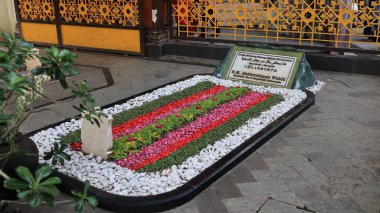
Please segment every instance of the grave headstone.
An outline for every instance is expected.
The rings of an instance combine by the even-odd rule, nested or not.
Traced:
[[[314,76],[306,60],[303,52],[299,52],[295,50],[284,49],[265,46],[266,47],[248,46],[238,46],[233,47],[230,51],[227,57],[215,71],[215,75],[220,78],[238,81],[241,81],[248,84],[255,84],[275,87],[279,87],[303,89],[313,85],[315,81]]]

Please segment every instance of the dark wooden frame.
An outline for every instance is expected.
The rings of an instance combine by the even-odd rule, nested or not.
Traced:
[[[53,0],[54,9],[55,15],[55,21],[50,21],[34,20],[22,19],[20,16],[20,12],[18,0],[14,0],[15,7],[16,13],[16,18],[18,23],[24,22],[27,23],[54,24],[55,24],[57,29],[58,46],[61,47],[75,49],[91,50],[92,51],[109,52],[126,54],[137,55],[145,55],[145,51],[144,34],[145,36],[144,27],[144,19],[143,2],[144,1],[140,0],[138,2],[139,22],[139,26],[129,26],[111,25],[95,24],[97,23],[91,24],[71,22],[65,22],[61,20],[59,8],[59,0]],[[81,26],[92,27],[104,28],[123,29],[130,29],[139,30],[140,38],[140,52],[135,52],[119,50],[106,49],[86,47],[81,46],[63,45],[62,40],[61,25]],[[52,45],[47,43],[33,42],[38,45],[47,46]],[[20,29],[21,35],[23,30]]]

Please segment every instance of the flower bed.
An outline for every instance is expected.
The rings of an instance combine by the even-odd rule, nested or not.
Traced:
[[[185,184],[227,154],[305,99],[306,95],[303,91],[274,88],[267,88],[243,84],[219,79],[209,76],[196,76],[190,79],[169,85],[125,102],[103,110],[105,113],[114,115],[113,135],[114,143],[112,157],[108,162],[92,155],[86,155],[81,152],[80,135],[80,120],[72,120],[50,129],[41,131],[30,138],[36,143],[40,154],[48,151],[54,142],[67,143],[71,146],[67,151],[72,157],[71,161],[67,161],[63,166],[56,166],[58,171],[82,181],[89,180],[93,186],[113,194],[129,196],[142,196],[155,195],[171,191]],[[39,162],[46,162],[42,158]]]

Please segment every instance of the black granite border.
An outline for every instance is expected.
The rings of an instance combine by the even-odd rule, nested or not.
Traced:
[[[315,95],[307,90],[307,98],[299,104],[256,134],[248,140],[233,150],[228,154],[188,182],[182,186],[172,191],[158,195],[142,197],[131,197],[112,194],[91,186],[89,192],[98,197],[99,203],[99,207],[109,210],[120,212],[154,212],[166,210],[179,206],[194,198],[197,195],[235,166],[266,142],[288,124],[315,103]],[[83,188],[83,182],[59,172],[55,171],[54,175],[60,177],[64,183],[59,186],[61,190],[68,193],[73,189]],[[24,136],[22,143],[26,145],[32,152],[37,153],[37,147],[29,137],[42,130],[56,126],[71,119],[67,119],[39,130],[34,131]],[[176,82],[188,79],[194,76],[194,75],[175,81],[153,89],[116,102],[103,107],[106,108],[126,101],[154,90]]]
[[[375,54],[363,56],[354,56],[332,55],[324,53],[310,52],[305,52],[308,61],[314,70],[320,70],[341,72],[361,74],[380,75],[380,58]],[[176,55],[200,58],[223,60],[232,46],[224,45],[213,45],[198,43],[168,42],[170,43],[152,44],[146,44],[146,53],[148,58],[157,59],[165,55]]]

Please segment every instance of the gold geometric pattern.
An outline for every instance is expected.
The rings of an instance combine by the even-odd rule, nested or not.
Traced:
[[[61,21],[91,24],[113,25],[126,26],[139,26],[139,19],[138,0],[60,0],[59,5]]]
[[[51,21],[55,20],[55,16],[54,9],[53,0],[18,0],[18,5],[20,17],[23,20],[34,20],[47,21]]]
[[[284,44],[289,43],[297,45],[316,46],[321,46],[326,45],[339,48],[354,48],[361,44],[373,44],[378,48],[380,37],[380,0],[174,0],[172,7],[177,36],[186,37],[202,36],[211,39],[218,39],[240,41],[245,41],[262,42]],[[368,33],[364,35],[365,27]]]

